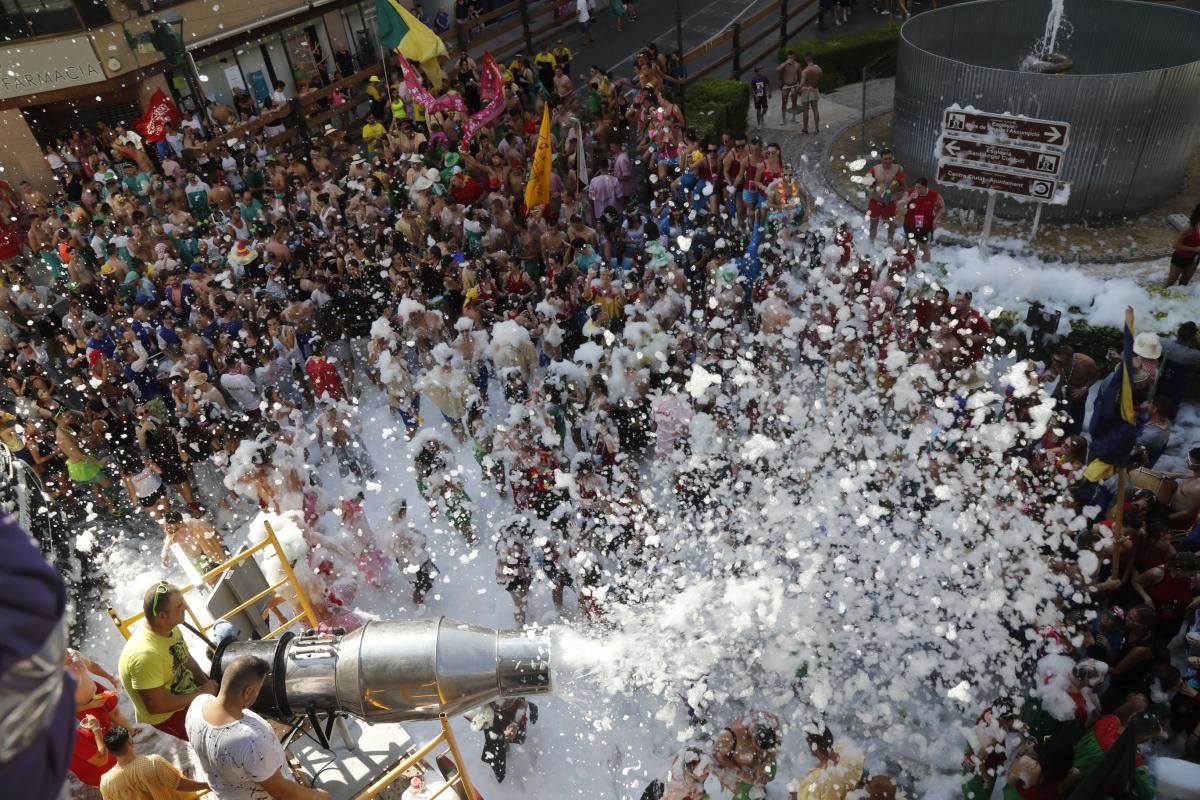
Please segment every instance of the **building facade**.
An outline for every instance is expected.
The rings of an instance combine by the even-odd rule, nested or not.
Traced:
[[[177,102],[186,115],[197,107],[192,85],[207,99],[232,106],[235,92],[248,93],[257,109],[267,100],[276,82],[282,82],[289,97],[308,85],[324,86],[338,74],[350,74],[380,61],[374,0],[186,0],[0,0],[0,29],[7,37],[0,45],[0,180],[27,179],[46,191],[55,188],[55,179],[45,158],[45,147],[70,138],[71,129],[101,121],[129,125],[142,114],[151,96],[160,88]],[[184,65],[173,67],[151,42],[154,19],[166,21],[187,52]],[[193,69],[195,80],[188,82],[187,69]]]

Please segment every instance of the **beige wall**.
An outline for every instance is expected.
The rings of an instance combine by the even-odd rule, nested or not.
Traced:
[[[37,142],[18,109],[0,111],[0,169],[0,178],[8,181],[13,184],[20,180],[27,179],[37,188],[48,192],[56,189],[57,185],[48,164],[45,160]]]
[[[164,74],[159,73],[151,76],[139,84],[138,89],[138,98],[139,108],[144,110],[148,107],[150,99],[156,90],[162,90],[165,95],[169,98],[171,97],[171,88]]]

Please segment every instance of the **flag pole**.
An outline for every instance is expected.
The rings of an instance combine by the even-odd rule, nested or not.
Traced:
[[[1127,467],[1122,466],[1117,469],[1118,477],[1117,506],[1114,518],[1113,567],[1113,577],[1120,579],[1120,552],[1119,547],[1123,537],[1123,521],[1126,490]],[[1128,337],[1133,337],[1135,330],[1135,315],[1132,306],[1127,306],[1124,321]],[[1128,365],[1123,360],[1121,370],[1128,370]],[[1131,376],[1123,376],[1130,381]]]
[[[1123,521],[1126,492],[1126,486],[1127,468],[1121,468],[1117,470],[1118,478],[1118,484],[1116,504],[1116,510],[1114,516],[1114,536],[1112,560],[1112,577],[1120,579],[1120,546],[1123,536]]]
[[[385,51],[382,60],[384,77],[386,84],[386,90],[389,106],[389,112],[394,99],[392,96],[392,84],[388,67],[388,61],[393,55],[393,51]]]

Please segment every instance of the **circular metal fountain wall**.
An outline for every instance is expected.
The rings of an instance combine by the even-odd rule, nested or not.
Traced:
[[[1200,138],[1200,12],[1160,4],[1114,0],[1065,0],[1065,24],[1059,31],[1054,49],[1073,60],[1071,70],[1063,74],[1040,74],[1019,68],[1044,37],[1051,0],[981,0],[925,12],[907,21],[900,33],[892,131],[893,147],[911,182],[924,174],[932,181],[937,173],[935,148],[945,109],[955,103],[988,112],[1005,112],[1071,123],[1070,143],[1059,177],[1072,185],[1067,206],[1046,206],[1044,214],[1051,219],[1109,221],[1141,213],[1179,192],[1187,164]],[[951,206],[983,208],[986,193],[940,186]],[[1033,207],[1001,196],[997,210],[1007,216],[1031,216]]]

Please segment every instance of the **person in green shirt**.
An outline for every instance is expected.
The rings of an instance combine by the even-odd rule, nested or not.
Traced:
[[[263,208],[263,204],[259,199],[255,197],[251,191],[247,190],[243,192],[242,201],[238,203],[238,207],[241,211],[242,218],[249,224],[260,221],[260,214]]]
[[[180,590],[166,581],[161,581],[146,592],[143,604],[145,624],[136,630],[124,646],[118,664],[121,682],[135,708],[137,721],[148,723],[166,733],[187,741],[185,722],[187,710],[193,700],[203,694],[215,694],[218,690],[218,684],[209,678],[190,653],[178,626],[183,623],[186,607]]]

